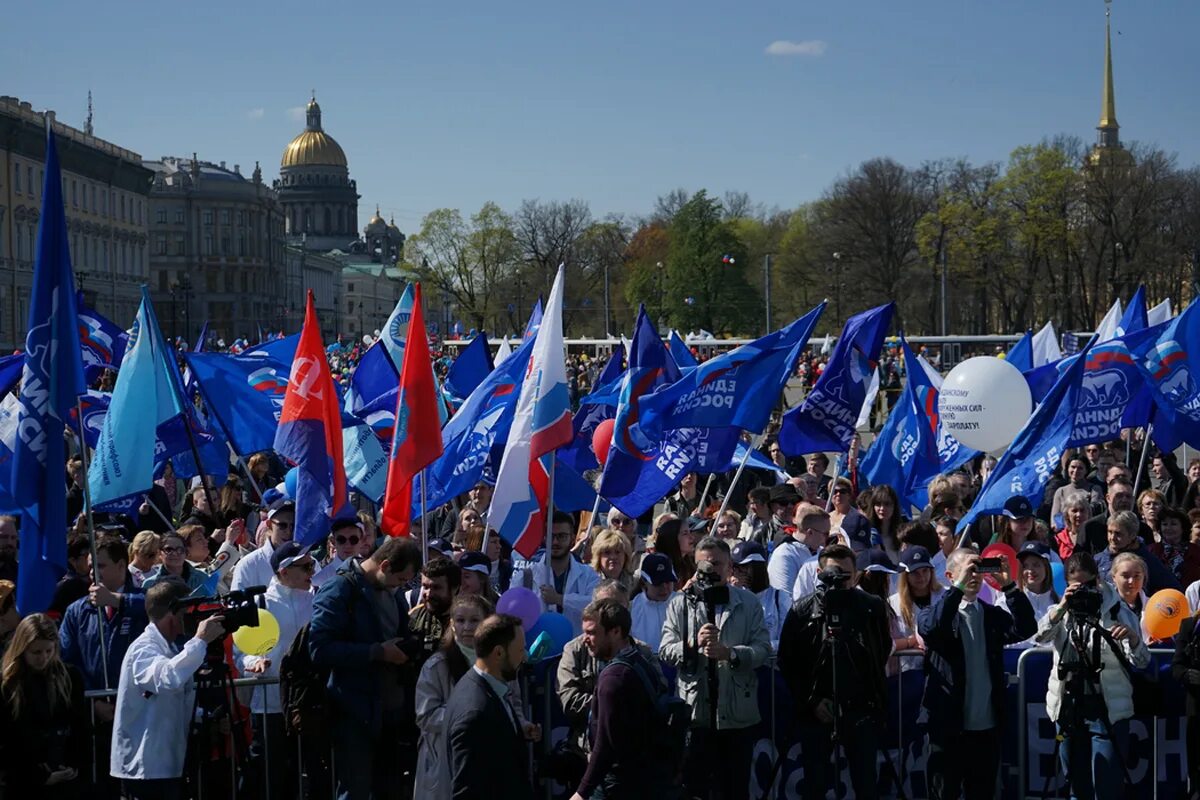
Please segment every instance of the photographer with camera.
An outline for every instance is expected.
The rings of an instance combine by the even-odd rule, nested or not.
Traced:
[[[841,745],[849,762],[855,797],[867,799],[878,797],[875,765],[878,747],[877,731],[886,723],[885,665],[892,649],[886,609],[881,599],[855,589],[859,577],[854,552],[841,544],[827,546],[820,555],[816,589],[796,603],[785,619],[780,640],[779,668],[797,705],[804,766],[804,797],[824,799],[829,784],[837,780],[830,761],[835,745]]]
[[[1128,721],[1134,714],[1131,669],[1141,669],[1149,663],[1150,654],[1141,637],[1138,620],[1109,584],[1099,581],[1096,561],[1090,552],[1076,550],[1064,565],[1068,584],[1061,602],[1045,616],[1035,638],[1039,644],[1052,643],[1054,651],[1046,702],[1047,716],[1057,724],[1061,739],[1059,756],[1073,795],[1080,798],[1121,798],[1129,777],[1124,765],[1128,735]]]
[[[754,741],[752,728],[760,721],[755,670],[767,662],[772,650],[759,599],[747,590],[727,584],[732,570],[729,543],[714,537],[706,537],[695,547],[696,573],[689,586],[670,600],[658,657],[678,670],[677,681],[678,695],[692,707],[693,717],[683,783],[693,797],[742,798],[748,793],[750,761]]]
[[[919,632],[926,645],[926,689],[923,703],[928,713],[930,737],[929,773],[932,777],[930,789],[934,800],[958,798],[961,792],[967,800],[993,800],[999,771],[1006,679],[1003,660],[1003,647],[1023,641],[1038,631],[1031,603],[1009,574],[1006,558],[984,560],[972,549],[962,548],[954,550],[947,559],[946,574],[951,586],[919,619]],[[1008,611],[979,601],[984,571],[994,574],[1003,591]]]
[[[173,604],[190,594],[188,586],[178,579],[166,578],[148,590],[145,597],[145,609],[150,622],[143,633],[131,644],[122,663],[118,687],[110,765],[111,776],[121,779],[126,800],[172,800],[181,796],[181,781],[195,697],[194,675],[204,662],[209,645],[224,634],[221,616],[211,616],[200,622],[194,635],[180,649],[173,643],[184,634],[183,612],[173,610]]]

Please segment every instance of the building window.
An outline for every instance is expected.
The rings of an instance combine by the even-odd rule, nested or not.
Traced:
[[[167,213],[166,209],[158,209],[156,213],[156,220],[158,224],[165,224],[167,221]]]
[[[137,223],[140,224],[142,223],[142,201],[138,199],[137,204]]]
[[[24,260],[24,250],[23,252],[24,242],[23,229],[24,227],[21,223],[17,223],[16,228],[16,256],[17,260]]]
[[[21,176],[21,170],[20,165],[14,163],[14,190],[19,193],[22,191]]]
[[[184,211],[180,209],[181,210],[176,210],[175,217],[175,224],[181,225],[185,223]]]
[[[225,256],[230,254],[230,238],[228,234],[222,234],[220,244],[220,255]]]
[[[175,236],[175,246],[174,255],[181,256],[185,255],[185,238],[182,236]]]
[[[246,223],[246,213],[243,209],[238,211],[237,220],[238,224],[244,226]]]
[[[78,208],[77,181],[72,178],[71,185],[71,199],[73,207]]]
[[[97,210],[96,197],[96,187],[93,185],[90,190],[91,196],[91,206],[93,210]]]
[[[239,235],[238,244],[238,256],[242,257],[246,256],[246,238],[244,233]]]
[[[347,286],[347,293],[353,293],[355,290],[354,285],[355,287],[354,283],[349,283]]]
[[[27,168],[27,191],[30,196],[33,196],[35,192],[32,165]]]
[[[82,208],[85,212],[89,210],[88,201],[88,186],[85,184],[81,193],[82,197],[81,198]]]
[[[156,249],[157,255],[167,255],[167,242],[165,237],[161,236],[156,237]]]
[[[221,209],[221,225],[230,225],[230,209]]]
[[[213,236],[210,234],[205,234],[203,241],[203,255],[208,256],[213,255]]]
[[[169,291],[169,274],[165,269],[159,273],[159,291],[165,293]]]
[[[348,301],[347,306],[347,314],[353,314],[354,310],[354,301]]]
[[[209,226],[213,225],[214,217],[212,209],[207,209],[202,212],[202,221],[204,225]]]

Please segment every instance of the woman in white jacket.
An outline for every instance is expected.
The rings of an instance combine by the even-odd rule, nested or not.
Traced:
[[[1127,752],[1128,720],[1134,715],[1132,683],[1127,670],[1145,668],[1150,658],[1135,615],[1108,584],[1097,580],[1097,566],[1090,552],[1078,550],[1067,559],[1065,568],[1068,585],[1062,600],[1042,618],[1036,638],[1038,644],[1053,643],[1054,652],[1046,703],[1047,713],[1064,738],[1060,750],[1060,763],[1069,777],[1073,797],[1119,798],[1123,794],[1125,778],[1121,760]],[[1099,615],[1087,620],[1078,612],[1068,611],[1071,598],[1085,589],[1099,593]],[[1091,663],[1098,652],[1100,664]],[[1097,632],[1097,626],[1108,633]]]
[[[494,611],[489,601],[478,595],[460,595],[452,606],[449,626],[443,638],[441,648],[426,661],[420,673],[415,690],[415,705],[416,721],[420,731],[414,792],[413,797],[425,800],[449,800],[452,791],[444,737],[445,710],[453,688],[475,662],[474,636],[477,626]],[[520,690],[515,682],[510,682],[510,692],[518,721],[528,739],[537,727],[523,719]]]

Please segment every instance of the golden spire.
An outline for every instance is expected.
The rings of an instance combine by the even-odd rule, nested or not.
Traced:
[[[1098,128],[1102,130],[1115,130],[1119,128],[1115,112],[1115,99],[1113,83],[1113,77],[1110,18],[1111,14],[1111,0],[1106,0],[1106,35],[1105,68],[1103,85],[1102,112]]]

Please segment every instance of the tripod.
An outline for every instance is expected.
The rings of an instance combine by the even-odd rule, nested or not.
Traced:
[[[209,796],[238,797],[238,764],[244,757],[244,745],[239,744],[239,728],[245,721],[234,714],[235,710],[241,708],[235,693],[230,666],[226,663],[223,636],[209,645],[205,661],[196,674],[196,691],[191,718],[192,724],[188,740],[186,762],[192,766],[184,772],[195,776],[193,796],[199,800]],[[228,761],[228,776],[221,774],[220,767],[222,761]],[[223,725],[228,725],[229,731],[222,730]]]
[[[1059,676],[1065,687],[1059,725],[1063,732],[1056,733],[1051,763],[1057,765],[1064,740],[1069,736],[1076,740],[1083,738],[1090,740],[1091,734],[1087,727],[1087,718],[1083,703],[1086,698],[1093,698],[1099,719],[1112,744],[1122,771],[1126,790],[1132,787],[1133,781],[1124,757],[1117,742],[1100,682],[1100,674],[1103,669],[1100,650],[1102,640],[1111,647],[1126,676],[1130,676],[1131,670],[1113,636],[1095,618],[1081,617],[1069,621],[1069,643],[1078,659],[1077,663],[1064,663],[1060,659]],[[1068,797],[1072,791],[1072,760],[1069,753],[1064,770]],[[1050,796],[1050,781],[1057,772],[1057,768],[1046,777],[1041,797],[1045,800]],[[1091,654],[1088,647],[1089,631],[1091,635]]]

